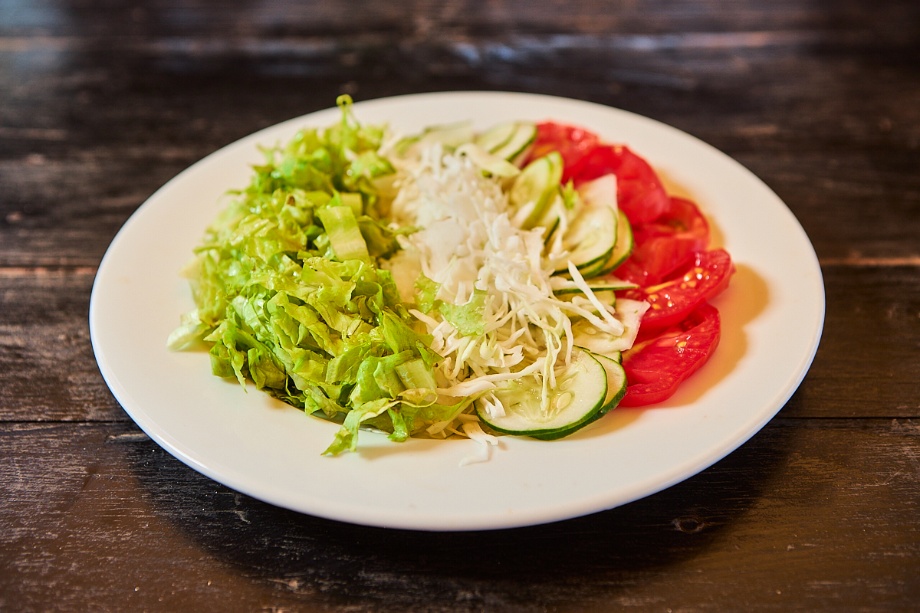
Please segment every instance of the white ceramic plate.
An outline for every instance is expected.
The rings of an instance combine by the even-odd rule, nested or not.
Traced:
[[[776,414],[800,384],[816,352],[824,320],[824,287],[816,255],[803,229],[782,201],[749,171],[710,146],[674,128],[634,114],[594,104],[539,95],[470,92],[414,95],[358,103],[354,109],[362,123],[387,123],[402,132],[471,118],[480,129],[511,119],[553,119],[589,127],[608,141],[628,144],[657,168],[672,193],[690,196],[697,201],[712,222],[714,241],[730,251],[738,268],[729,289],[716,300],[723,319],[722,343],[713,358],[663,406],[644,410],[618,409],[590,428],[553,443],[506,436],[487,462],[461,466],[461,460],[480,451],[470,440],[389,442],[382,434],[361,433],[361,451],[333,458],[320,456],[338,427],[211,375],[207,353],[166,351],[165,339],[192,304],[189,291],[179,272],[220,207],[218,200],[226,190],[249,183],[249,164],[261,161],[256,145],[284,142],[301,126],[328,126],[340,116],[335,108],[281,123],[227,146],[187,169],[154,194],[123,226],[103,259],[94,284],[90,312],[92,342],[102,374],[123,408],[152,439],[192,468],[229,487],[275,505],[318,516],[366,525],[425,530],[497,529],[556,521],[612,508],[660,491],[705,469],[745,442]]]

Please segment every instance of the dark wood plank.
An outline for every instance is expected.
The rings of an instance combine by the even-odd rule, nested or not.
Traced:
[[[793,416],[850,417],[871,415],[878,417],[920,417],[920,402],[917,395],[920,366],[915,354],[920,344],[920,327],[916,318],[920,310],[920,277],[915,266],[891,267],[886,268],[835,266],[824,268],[827,308],[823,336],[812,367],[803,384],[782,413]]]
[[[37,421],[84,420],[124,420],[128,419],[105,385],[97,366],[91,346],[88,322],[89,301],[94,273],[92,269],[52,269],[20,271],[0,271],[0,394],[0,421],[15,420]]]
[[[459,1],[434,11],[423,35],[409,36],[396,25],[401,14],[372,10],[353,25],[358,35],[342,38],[328,13],[294,15],[289,36],[276,36],[271,15],[244,34],[230,26],[198,43],[190,36],[240,17],[205,3],[187,9],[166,3],[146,9],[163,17],[131,37],[95,28],[99,9],[84,7],[67,21],[79,36],[19,37],[13,26],[0,53],[0,88],[12,92],[3,102],[4,121],[0,125],[0,177],[6,188],[0,204],[0,266],[94,266],[116,229],[148,195],[187,165],[237,138],[287,118],[330,106],[338,92],[349,91],[359,100],[418,91],[452,89],[510,89],[579,97],[641,113],[685,129],[736,157],[775,189],[802,221],[822,258],[915,258],[915,237],[920,235],[920,175],[916,171],[920,145],[920,15],[916,3],[884,3],[868,20],[847,3],[830,12],[744,6],[724,11],[668,10],[660,19],[697,24],[675,32],[635,32],[630,11],[588,19],[598,6],[590,3],[562,21],[558,5],[527,13],[517,28],[482,29],[475,24],[515,22],[512,12],[481,15]],[[25,33],[41,22],[44,12],[21,9]],[[760,22],[759,29],[722,32],[731,18],[739,29]],[[333,28],[326,35],[303,33],[310,24]],[[132,13],[116,16],[104,23],[133,23]],[[618,26],[609,30],[594,30],[605,18]]]
[[[393,611],[410,610],[598,610],[616,606],[653,610],[700,610],[727,603],[740,610],[821,610],[847,603],[869,603],[872,610],[911,610],[920,596],[916,574],[920,549],[914,518],[920,499],[920,430],[915,420],[807,421],[779,419],[719,464],[678,486],[619,509],[543,527],[464,534],[406,532],[357,527],[314,518],[272,507],[213,483],[178,462],[129,425],[8,425],[0,427],[0,476],[9,494],[0,500],[0,598],[15,609],[118,610],[308,608]]]
[[[413,0],[286,3],[155,0],[139,3],[8,0],[0,4],[0,487],[0,610],[378,610],[382,611],[827,610],[914,611],[920,598],[920,542],[916,522],[920,493],[920,404],[917,399],[920,291],[920,3],[910,0],[816,2],[665,2]],[[591,100],[659,119],[708,141],[748,167],[780,195],[804,225],[822,262],[829,303],[824,336],[812,369],[785,408],[762,432],[716,466],[675,487],[625,507],[553,525],[492,533],[429,534],[358,527],[284,511],[230,490],[186,468],[140,433],[108,392],[93,359],[87,324],[89,295],[97,264],[117,229],[154,190],[193,162],[242,136],[285,119],[329,106],[341,91],[363,100],[398,94],[459,89],[529,91]]]
[[[65,8],[48,0],[6,2],[0,12],[0,34],[6,35],[167,36],[263,35],[280,37],[340,35],[357,31],[399,32],[433,37],[440,29],[454,34],[481,35],[511,30],[526,32],[573,31],[599,33],[626,31],[649,33],[668,33],[798,29],[817,30],[836,28],[844,34],[852,28],[866,28],[866,21],[895,32],[917,26],[909,20],[918,10],[910,0],[883,0],[875,3],[869,16],[860,0],[847,0],[819,6],[794,0],[780,0],[764,4],[755,0],[737,0],[727,4],[710,0],[677,4],[663,0],[652,0],[642,3],[594,0],[569,3],[512,1],[481,3],[474,0],[409,0],[395,5],[364,0],[349,0],[335,5],[317,2],[297,4],[238,3],[230,7],[216,0],[159,0],[136,4],[73,3]]]

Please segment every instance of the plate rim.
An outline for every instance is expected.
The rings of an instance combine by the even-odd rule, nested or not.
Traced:
[[[496,103],[513,99],[518,104],[532,103],[592,110],[673,133],[737,168],[749,182],[765,191],[782,207],[778,210],[798,233],[797,239],[807,244],[813,260],[805,263],[817,277],[814,309],[817,319],[810,329],[809,341],[793,369],[795,375],[766,403],[773,408],[754,413],[743,434],[694,456],[693,462],[660,474],[654,486],[637,485],[630,491],[622,491],[612,505],[610,495],[590,496],[569,504],[557,503],[541,509],[530,509],[526,512],[477,516],[464,521],[453,518],[448,523],[433,517],[405,517],[393,512],[379,514],[357,509],[344,513],[335,502],[313,500],[305,504],[303,498],[255,489],[246,477],[215,468],[170,433],[159,428],[146,411],[139,409],[136,395],[125,385],[119,369],[109,361],[110,348],[103,336],[105,309],[107,275],[119,252],[121,243],[178,183],[192,177],[207,165],[217,163],[232,148],[243,148],[264,140],[267,136],[304,125],[321,125],[325,118],[338,112],[333,107],[296,117],[259,130],[220,148],[186,168],[157,190],[132,214],[115,235],[98,267],[91,294],[89,317],[91,342],[102,375],[118,402],[143,431],[168,452],[193,469],[226,486],[274,505],[325,518],[365,525],[406,529],[458,531],[511,528],[553,522],[613,508],[659,492],[703,471],[748,441],[781,410],[801,384],[816,354],[823,331],[826,300],[819,262],[808,237],[790,209],[762,180],[737,161],[707,143],[684,131],[642,115],[596,103],[562,97],[512,92],[457,91],[411,94],[356,102],[354,108],[360,120],[365,111],[421,101],[435,106],[480,100]]]

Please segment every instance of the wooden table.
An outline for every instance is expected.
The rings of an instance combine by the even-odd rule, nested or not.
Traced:
[[[4,0],[0,2],[0,610],[426,610],[651,610],[916,610],[920,601],[920,22],[920,4],[912,0],[816,2],[571,2],[451,1],[263,3],[184,2],[104,3]],[[545,526],[481,533],[416,533],[355,526],[281,510],[225,488],[186,467],[147,438],[114,400],[97,369],[88,335],[88,301],[98,263],[120,225],[163,183],[206,154],[265,126],[325,107],[344,91],[359,100],[436,90],[508,90],[570,96],[633,111],[678,127],[718,147],[756,173],[788,204],[814,242],[825,279],[828,310],[822,344],[804,383],[775,419],[745,445],[706,471],[659,494],[607,512]]]

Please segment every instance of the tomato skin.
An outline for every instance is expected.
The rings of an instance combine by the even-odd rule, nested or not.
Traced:
[[[626,393],[620,403],[620,407],[638,407],[659,403],[671,397],[683,381],[699,369],[710,357],[718,345],[721,333],[720,315],[717,309],[705,302],[696,308],[689,316],[677,325],[662,331],[655,337],[639,343],[623,355],[623,364],[628,383]]]
[[[659,284],[670,277],[674,273],[690,265],[695,255],[707,247],[710,236],[709,225],[699,209],[692,201],[672,196],[669,211],[653,222],[633,227],[635,247],[629,259],[620,266],[615,273],[619,278],[644,286]]]
[[[689,268],[677,277],[654,286],[644,287],[624,293],[627,298],[647,301],[651,306],[642,318],[640,334],[668,327],[679,323],[700,305],[708,301],[726,289],[734,271],[730,255],[723,248],[696,253]]]
[[[563,185],[580,173],[587,155],[598,146],[599,142],[597,135],[580,127],[566,125],[553,122],[542,122],[537,124],[537,135],[529,156],[529,160],[537,159],[553,151],[558,151],[562,157],[564,164],[562,181]]]
[[[564,163],[562,182],[573,181],[576,185],[612,173],[617,175],[618,205],[634,225],[655,220],[668,210],[670,201],[657,174],[648,162],[625,146],[603,144],[597,135],[582,128],[551,122],[537,123],[537,136],[529,157],[530,161],[557,150],[562,156]]]
[[[625,146],[604,144],[595,147],[582,162],[580,170],[574,178],[576,184],[595,179],[606,174],[613,173],[617,178],[617,193],[618,205],[633,225],[638,225],[656,220],[669,210],[671,202],[656,172],[644,159]]]

